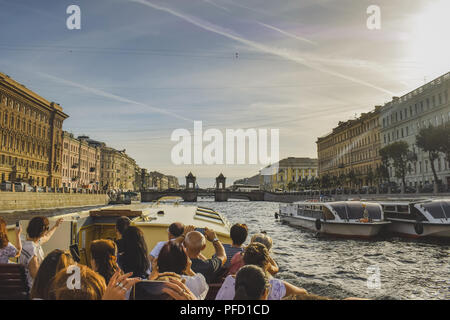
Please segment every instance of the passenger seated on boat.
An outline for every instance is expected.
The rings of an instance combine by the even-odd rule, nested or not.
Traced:
[[[35,278],[31,292],[30,297],[35,300],[46,300],[50,299],[49,294],[50,289],[51,281],[59,271],[66,268],[71,265],[75,263],[70,253],[66,251],[55,249],[47,255],[40,265],[39,269]]]
[[[7,234],[6,225],[6,221],[0,216],[0,264],[8,263],[10,258],[15,258],[19,257],[22,249],[21,239],[20,236],[22,229],[19,224],[19,228],[16,228],[16,242],[17,248],[11,243],[9,241]]]
[[[235,286],[235,293],[234,300],[267,300],[269,293],[270,283],[264,272],[260,267],[253,265],[248,265],[241,268],[236,275]]]
[[[179,222],[176,222],[171,224],[167,230],[168,235],[168,239],[169,241],[174,240],[182,235],[183,235],[184,229],[184,224]],[[150,253],[150,262],[152,263],[154,259],[158,257],[159,253],[164,245],[168,242],[166,239],[165,241],[161,241],[157,243]]]
[[[59,271],[51,282],[49,296],[51,300],[126,300],[126,294],[132,287],[136,283],[141,280],[137,278],[130,278],[131,273],[122,275],[117,271],[111,278],[107,286],[103,277],[85,265],[75,264]],[[79,275],[79,287],[75,281],[71,282],[75,273]],[[72,284],[73,286],[67,285]]]
[[[91,268],[105,278],[104,279],[107,284],[116,271],[121,271],[117,263],[117,247],[115,243],[111,240],[105,240],[96,240],[92,242],[90,247],[91,261]]]
[[[133,272],[133,277],[139,277],[143,279],[147,279],[150,274],[150,264],[147,245],[146,244],[143,233],[140,229],[134,226],[129,226],[125,231],[123,237],[123,247],[124,251],[123,254],[118,257],[118,266],[122,269],[124,273]]]
[[[124,216],[120,217],[116,220],[116,238],[115,242],[117,246],[118,254],[120,256],[123,252],[123,235],[125,231],[130,225],[131,221],[128,217]]]
[[[279,271],[279,267],[275,261],[270,255],[271,250],[273,243],[272,238],[266,234],[262,233],[254,234],[251,239],[251,243],[260,243],[264,245],[268,249],[269,253],[269,265],[268,270],[269,274],[273,276]],[[231,261],[231,265],[229,271],[229,275],[234,275],[244,265],[243,256],[243,252],[239,252],[241,253],[236,253],[233,257]]]
[[[187,234],[184,241],[184,244],[187,250],[187,253],[192,262],[192,266],[191,267],[194,272],[203,274],[208,284],[216,282],[218,277],[219,279],[223,273],[222,267],[225,263],[227,258],[226,257],[225,250],[223,246],[213,230],[205,228],[205,236],[201,233],[197,231],[192,231]],[[202,259],[201,251],[203,251],[206,247],[206,240],[212,242],[215,250],[215,255],[210,259]]]
[[[230,236],[232,240],[232,244],[223,244],[226,253],[227,259],[226,263],[224,264],[224,268],[229,269],[231,266],[231,261],[233,257],[236,253],[243,253],[243,244],[246,240],[248,235],[248,229],[247,225],[243,224],[234,224],[230,229]]]
[[[29,222],[27,229],[27,240],[23,242],[21,254],[19,258],[19,263],[23,264],[26,268],[27,278],[29,287],[32,288],[33,280],[36,276],[40,265],[45,257],[41,245],[47,242],[53,235],[57,227],[61,224],[63,220],[62,218],[58,219],[53,227],[49,230],[49,220],[45,217],[34,217]]]
[[[186,252],[186,248],[183,247],[182,244],[174,241],[168,241],[162,248],[157,259],[155,261],[150,278],[152,280],[162,280],[166,281],[171,278],[175,278],[179,280],[183,280],[185,284],[194,294],[198,300],[204,300],[207,294],[209,287],[204,276],[200,273],[193,272],[191,268],[192,263]]]
[[[268,269],[270,266],[270,259],[269,252],[263,244],[255,242],[249,245],[245,248],[243,257],[245,265],[256,265],[263,269],[267,276],[269,276]],[[269,281],[271,286],[269,291],[268,300],[280,300],[285,297],[291,295],[298,295],[307,294],[307,291],[279,279],[271,278]],[[235,276],[229,275],[225,279],[216,297],[216,300],[233,300],[235,295]]]

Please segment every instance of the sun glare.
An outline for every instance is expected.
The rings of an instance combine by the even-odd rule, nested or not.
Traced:
[[[450,70],[450,42],[448,36],[450,29],[450,0],[438,0],[436,1],[429,1],[429,4],[415,20],[411,27],[412,37],[410,40],[412,43],[410,50],[413,59],[417,64],[420,73],[427,77],[436,77]]]

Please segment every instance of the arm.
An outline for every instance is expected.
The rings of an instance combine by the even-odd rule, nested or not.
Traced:
[[[62,223],[63,219],[64,218],[61,218],[57,220],[55,224],[50,230],[46,232],[42,238],[40,239],[40,243],[43,244],[50,240],[50,239],[53,235],[56,230],[57,226],[58,228],[61,223]]]
[[[16,229],[16,246],[17,252],[15,258],[18,258],[20,256],[22,249],[21,239],[20,236],[22,230],[22,226],[21,228],[20,224],[18,229]]]
[[[28,268],[30,275],[33,279],[36,277],[39,267],[39,265],[38,260],[36,256],[33,256],[29,262],[28,264]]]
[[[187,225],[189,226],[185,226],[183,233],[183,234],[176,238],[174,241],[181,244],[184,240],[187,234],[190,232],[195,230],[195,226],[191,225]]]
[[[273,259],[273,258],[269,256],[269,266],[267,271],[272,275],[274,275],[279,272],[279,268],[277,264]]]
[[[215,250],[215,254],[221,261],[223,266],[227,260],[225,250],[223,246],[219,240],[214,241],[212,240],[217,239],[217,235],[216,234],[213,230],[206,228],[205,229],[205,236],[208,241],[212,242]]]
[[[286,291],[285,298],[286,296],[295,295],[307,295],[308,293],[305,289],[299,288],[285,281],[283,281],[284,286],[285,285]]]

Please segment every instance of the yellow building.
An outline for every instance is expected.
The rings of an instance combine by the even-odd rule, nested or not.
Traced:
[[[322,137],[318,138],[317,142],[319,175],[321,177],[327,175],[331,177],[345,177],[342,182],[347,186],[353,186],[358,184],[361,186],[374,184],[374,178],[377,168],[381,163],[381,159],[379,155],[379,150],[381,147],[379,118],[381,106],[377,106],[373,111],[367,113],[363,113],[359,118],[339,123],[337,127],[333,128],[332,132]],[[352,182],[348,177],[350,172],[354,173],[355,177]]]
[[[262,189],[271,191],[278,190],[286,190],[293,189],[294,183],[296,190],[299,186],[299,183],[303,181],[315,179],[318,175],[317,159],[289,157],[279,161],[278,164],[270,166],[277,169],[271,174],[266,174],[261,171],[260,176],[260,185]]]
[[[2,181],[18,181],[27,182],[31,185],[36,186],[61,187],[62,152],[62,131],[63,121],[69,116],[62,111],[62,107],[54,102],[50,102],[4,74],[0,72],[0,175]]]
[[[135,182],[136,176],[136,164],[135,160],[128,156],[125,152],[125,149],[120,151],[104,145],[101,150],[101,187],[108,190],[134,191],[136,186]]]

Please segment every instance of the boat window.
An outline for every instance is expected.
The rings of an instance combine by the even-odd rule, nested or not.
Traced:
[[[424,216],[420,210],[413,205],[411,205],[411,214],[413,218],[418,221],[427,221],[426,217]],[[418,204],[417,206],[419,206]]]
[[[389,212],[396,213],[397,212],[396,207],[395,205],[386,205],[384,206],[384,210],[385,212]]]
[[[447,216],[450,217],[450,212],[446,215],[446,211],[449,210],[448,203],[445,201],[434,201],[430,203],[423,204],[423,206],[427,212],[428,211],[435,219],[443,219],[447,218]]]
[[[325,220],[334,220],[335,218],[334,214],[326,207],[324,205],[323,210],[323,212]]]
[[[405,214],[409,214],[409,206],[407,205],[398,205],[397,208],[399,209],[397,209],[399,213]]]
[[[380,207],[377,205],[371,204],[367,204],[366,207],[368,210],[369,214],[369,218],[374,219],[381,219],[382,212]]]
[[[334,204],[330,204],[330,205],[336,212],[341,219],[347,219],[345,204],[343,203],[336,203]]]

